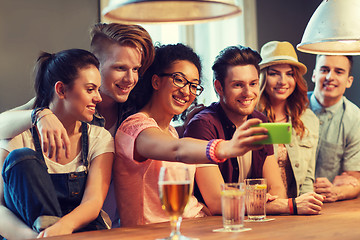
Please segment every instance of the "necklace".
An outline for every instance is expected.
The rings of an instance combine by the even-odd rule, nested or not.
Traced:
[[[281,118],[283,119],[275,120],[275,122],[286,122],[288,117],[286,114],[285,117]]]

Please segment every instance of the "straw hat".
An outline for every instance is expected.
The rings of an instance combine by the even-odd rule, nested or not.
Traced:
[[[263,69],[270,66],[280,64],[289,64],[295,66],[299,68],[301,74],[303,75],[307,72],[307,68],[304,64],[299,62],[298,59],[297,55],[294,48],[291,44],[291,43],[284,41],[283,42],[277,41],[271,41],[265,44],[264,44],[262,48],[261,47],[261,52],[260,54],[262,58],[262,60],[260,64],[260,69]]]

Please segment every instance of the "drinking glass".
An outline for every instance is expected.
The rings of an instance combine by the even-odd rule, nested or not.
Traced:
[[[221,198],[222,212],[223,224],[224,230],[231,232],[232,231],[236,232],[242,230],[244,226],[245,204],[245,190],[244,183],[225,183],[221,185]]]
[[[160,171],[158,185],[159,183],[159,191],[160,199],[162,204],[162,208],[169,214],[170,218],[171,229],[171,233],[169,237],[162,239],[165,240],[187,240],[192,239],[181,235],[180,231],[180,227],[182,219],[182,215],[187,204],[189,199],[190,193],[190,182],[189,171],[187,167],[178,167],[161,167]]]
[[[246,187],[246,206],[247,210],[248,220],[253,221],[262,221],[266,220],[266,208],[265,210],[266,200],[267,187],[266,180],[264,179],[245,179]]]

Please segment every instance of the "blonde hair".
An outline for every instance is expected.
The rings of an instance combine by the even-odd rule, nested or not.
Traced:
[[[109,24],[105,23],[97,23],[91,30],[91,51],[99,60],[101,62],[105,61],[104,57],[104,53],[106,53],[109,46],[113,44],[118,44],[121,46],[127,46],[134,47],[140,50],[141,54],[141,63],[142,65],[139,71],[140,76],[144,75],[143,74],[153,61],[155,54],[154,46],[153,45],[152,40],[148,32],[142,27],[138,25],[130,25],[114,23]]]

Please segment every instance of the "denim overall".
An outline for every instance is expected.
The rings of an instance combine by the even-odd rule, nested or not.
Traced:
[[[89,164],[87,159],[88,151],[88,139],[87,124],[82,122],[82,134],[81,138],[82,146],[82,161],[87,170],[80,172],[75,172],[56,174],[48,174],[47,167],[43,155],[38,135],[35,128],[31,129],[36,151],[28,148],[17,149],[12,151],[5,160],[2,172],[4,183],[4,197],[6,206],[28,225],[38,232],[54,224],[63,216],[67,214],[80,205],[85,190],[87,175]],[[103,229],[107,229],[105,222],[100,215],[97,218],[85,227],[78,230],[77,232],[96,230]]]

